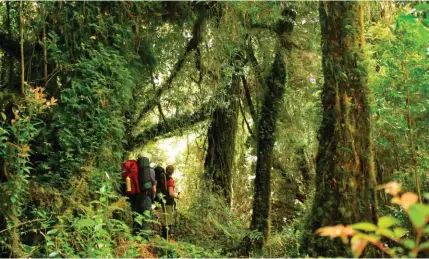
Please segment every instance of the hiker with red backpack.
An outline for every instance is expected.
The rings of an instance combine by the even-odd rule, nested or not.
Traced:
[[[161,205],[162,211],[160,219],[162,226],[162,236],[164,239],[168,239],[168,234],[171,230],[172,225],[174,224],[174,220],[173,213],[175,209],[175,200],[180,198],[179,194],[175,193],[175,184],[172,175],[174,172],[174,168],[171,164],[165,170],[159,166],[155,168],[157,184],[157,200]]]
[[[152,216],[152,200],[156,193],[156,185],[155,172],[149,165],[149,158],[140,156],[137,160],[131,160],[127,161],[122,164],[123,178],[126,184],[126,194],[129,198],[131,204],[131,208],[133,212],[133,234],[137,235],[141,231],[143,231],[142,236],[146,239],[148,239],[149,222]],[[143,215],[143,220],[141,225],[135,221],[134,212]]]

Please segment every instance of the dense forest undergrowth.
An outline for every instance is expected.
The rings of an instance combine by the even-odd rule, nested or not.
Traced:
[[[50,2],[2,1],[0,5],[0,194],[0,257],[337,257],[428,256],[429,178],[429,107],[429,4],[418,2],[298,2],[108,2],[64,1]],[[121,163],[141,155],[149,157],[152,167],[174,165],[176,188],[181,194],[169,240],[162,239],[159,210],[154,210],[148,240],[132,233],[133,221],[142,223],[143,216],[133,217],[130,204],[122,190]]]

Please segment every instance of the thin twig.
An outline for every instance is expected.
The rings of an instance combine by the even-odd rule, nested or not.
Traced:
[[[33,222],[42,221],[41,219],[35,219],[33,220],[27,221],[13,226],[6,229],[0,231],[0,233],[2,233],[10,230],[14,228],[20,227],[20,226],[28,224]]]

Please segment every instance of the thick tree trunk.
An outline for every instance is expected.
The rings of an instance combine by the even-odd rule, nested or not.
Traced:
[[[275,142],[276,124],[280,107],[283,100],[283,95],[285,90],[286,78],[286,70],[285,55],[291,48],[291,44],[288,40],[289,34],[293,29],[293,22],[297,16],[293,9],[285,8],[282,13],[283,18],[271,29],[278,34],[279,41],[276,47],[275,57],[269,74],[265,79],[261,81],[266,89],[264,95],[257,125],[257,154],[256,175],[254,183],[254,195],[252,219],[250,227],[250,231],[255,231],[262,233],[263,237],[252,240],[248,236],[245,241],[247,240],[245,250],[246,255],[250,255],[250,251],[260,252],[269,237],[270,231],[271,184],[271,169],[273,165],[273,151]]]
[[[254,247],[257,251],[262,248],[269,236],[269,227],[270,223],[269,216],[271,200],[271,190],[270,185],[273,151],[275,140],[276,123],[278,115],[279,108],[282,101],[283,95],[285,89],[286,71],[285,63],[282,58],[281,48],[279,45],[270,75],[266,82],[266,90],[260,115],[260,119],[258,125],[257,137],[258,141],[257,148],[257,155],[256,176],[254,184],[255,188],[252,219],[250,229],[263,233],[263,238],[255,240]]]
[[[361,4],[357,2],[321,2],[319,8],[322,36],[323,71],[325,79],[322,98],[323,110],[323,119],[320,131],[319,151],[316,160],[316,193],[310,220],[310,229],[312,233],[304,238],[304,247],[311,256],[347,256],[345,245],[335,245],[331,239],[317,237],[313,234],[316,229],[325,226],[340,224],[349,224],[361,221],[375,221],[377,201],[374,188],[376,183],[375,177],[370,125],[370,109],[368,103],[367,71],[364,62],[364,54],[363,50],[365,42],[362,9]]]
[[[204,165],[206,174],[211,181],[212,179],[212,186],[214,191],[224,198],[227,204],[231,205],[231,175],[235,153],[235,139],[237,128],[237,123],[239,103],[240,81],[240,77],[236,71],[232,74],[231,83],[226,86],[228,107],[219,107],[213,112],[211,124],[208,131],[208,149]]]

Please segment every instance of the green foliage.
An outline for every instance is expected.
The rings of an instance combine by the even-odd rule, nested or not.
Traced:
[[[341,237],[344,243],[349,243],[349,236],[351,236],[351,249],[354,256],[360,258],[367,244],[371,244],[385,253],[392,257],[400,257],[404,256],[413,257],[417,257],[420,252],[429,248],[427,242],[422,242],[422,238],[425,234],[429,217],[429,207],[427,204],[417,203],[418,198],[416,194],[410,192],[398,195],[396,190],[393,191],[387,187],[386,192],[394,195],[392,202],[401,205],[407,214],[414,229],[407,229],[400,227],[400,221],[392,216],[384,216],[378,219],[377,225],[366,222],[362,222],[347,226],[339,225],[332,227],[326,227],[318,229],[316,233],[322,236],[328,236],[332,238]],[[394,241],[397,245],[391,245],[390,241]],[[416,238],[411,238],[413,233]],[[388,184],[383,186],[390,186]]]
[[[124,221],[119,220],[112,218],[112,213],[123,210],[117,203],[111,204],[111,200],[118,199],[116,192],[112,188],[112,182],[109,178],[105,178],[101,187],[97,193],[99,196],[98,200],[93,200],[86,207],[79,205],[79,214],[75,216],[67,212],[63,215],[58,215],[58,223],[51,228],[44,235],[46,241],[45,245],[44,254],[40,254],[40,256],[53,258],[58,257],[129,257],[136,256],[136,248],[133,244],[129,249],[117,251],[118,241],[125,242],[131,242],[135,239],[130,233],[130,229]]]
[[[123,120],[121,116],[129,103],[133,86],[130,73],[126,68],[127,62],[121,57],[117,51],[107,50],[100,45],[98,49],[89,51],[90,58],[83,60],[73,69],[75,75],[70,78],[71,88],[64,88],[61,92],[61,106],[59,112],[53,116],[56,122],[54,126],[59,129],[58,133],[59,143],[62,151],[52,155],[52,161],[60,161],[60,170],[66,173],[78,171],[87,159],[96,154],[94,163],[102,169],[109,171],[115,171],[122,158],[123,151],[122,142],[125,137]],[[114,160],[117,164],[112,163]]]
[[[214,197],[203,177],[207,126],[206,121],[194,127],[171,130],[166,136],[175,136],[174,141],[164,140],[153,143],[132,143],[135,136],[149,127],[170,127],[164,120],[195,112],[202,106],[210,112],[222,107],[228,108],[228,94],[225,90],[235,67],[240,67],[239,75],[247,79],[251,100],[258,111],[266,89],[258,80],[270,73],[277,42],[273,27],[282,17],[282,11],[293,4],[282,2],[168,2],[23,2],[26,90],[30,85],[43,86],[26,92],[25,97],[15,92],[19,63],[14,56],[11,65],[8,58],[19,54],[18,29],[18,3],[0,3],[0,22],[1,28],[0,61],[0,173],[0,216],[5,215],[5,225],[0,225],[0,250],[5,256],[46,257],[213,257],[237,256],[234,252],[246,235],[256,242],[264,236],[258,231],[248,232],[252,204],[256,150],[246,126],[253,130],[258,118],[251,118],[246,98],[239,96],[243,110],[239,117],[232,181],[233,205],[229,209],[219,197]],[[397,7],[393,23],[382,19],[371,25],[367,35],[369,52],[374,59],[358,64],[358,75],[367,67],[373,91],[375,122],[373,126],[379,178],[384,181],[393,178],[399,179],[410,189],[415,188],[415,179],[409,175],[420,172],[422,189],[428,191],[429,150],[427,145],[429,84],[427,73],[428,5],[391,3]],[[270,217],[272,233],[263,252],[264,257],[305,257],[308,253],[300,245],[311,200],[318,142],[317,129],[320,125],[322,83],[320,33],[320,19],[317,14],[318,2],[296,3],[297,16],[294,32],[288,36],[293,51],[287,52],[287,83],[279,117],[274,152]],[[130,208],[118,192],[120,182],[120,164],[128,152],[133,156],[141,151],[151,154],[151,160],[161,165],[174,164],[180,171],[178,187],[184,194],[180,202],[177,225],[173,227],[172,234],[178,241],[167,242],[157,237],[159,224],[155,220],[149,243],[130,234],[131,219]],[[358,252],[367,242],[375,244],[390,239],[401,240],[401,246],[389,248],[391,254],[414,256],[413,251],[427,249],[428,243],[417,239],[412,229],[427,233],[427,205],[415,203],[406,210],[393,206],[383,208],[388,216],[380,218],[378,224],[364,222],[353,224],[353,244]],[[199,47],[184,55],[192,36],[194,22],[204,16]],[[350,76],[343,73],[342,64],[329,64],[340,79],[345,81]],[[416,164],[412,160],[411,137],[415,140]],[[153,101],[159,105],[144,113],[141,109]],[[349,18],[344,30],[357,34]],[[253,50],[257,65],[251,64],[249,46]],[[178,72],[169,85],[166,81],[173,72]],[[182,68],[176,71],[176,63],[183,58]],[[6,5],[10,6],[10,22],[7,18]],[[407,120],[408,108],[411,115],[411,129]],[[237,55],[242,57],[234,64],[230,63]],[[44,79],[45,57],[48,75]],[[162,96],[153,100],[162,87]],[[354,50],[347,55],[361,55]],[[43,40],[43,27],[47,38]],[[6,46],[8,38],[13,44]],[[348,213],[344,208],[334,208]]]
[[[368,37],[371,41],[370,49],[377,61],[378,72],[372,72],[371,81],[373,89],[375,105],[374,109],[375,113],[374,134],[376,155],[378,159],[379,176],[384,182],[394,179],[402,182],[409,188],[416,188],[416,180],[406,175],[417,173],[423,176],[420,181],[422,190],[428,190],[429,186],[425,173],[428,163],[427,129],[428,123],[427,116],[427,104],[429,97],[427,89],[428,79],[426,69],[428,65],[427,52],[427,39],[429,35],[429,30],[426,23],[427,19],[420,15],[424,9],[424,5],[420,5],[413,11],[411,6],[406,6],[397,10],[394,21],[390,24],[382,20],[375,25],[370,27]],[[414,151],[410,143],[414,141]],[[415,151],[416,161],[412,158]]]
[[[56,105],[56,101],[53,97],[49,102],[46,98],[43,88],[38,87],[34,89],[27,90],[24,104],[20,104],[13,110],[14,118],[10,122],[6,121],[1,122],[0,134],[1,148],[0,157],[3,162],[3,170],[7,179],[0,186],[0,190],[4,195],[0,199],[1,204],[0,213],[6,216],[7,228],[9,231],[9,235],[3,235],[0,241],[4,246],[9,247],[12,253],[18,256],[22,256],[26,254],[21,246],[17,226],[23,220],[28,216],[24,212],[29,199],[29,184],[31,165],[29,158],[32,152],[30,148],[30,142],[33,141],[43,122],[36,118],[37,115]]]

